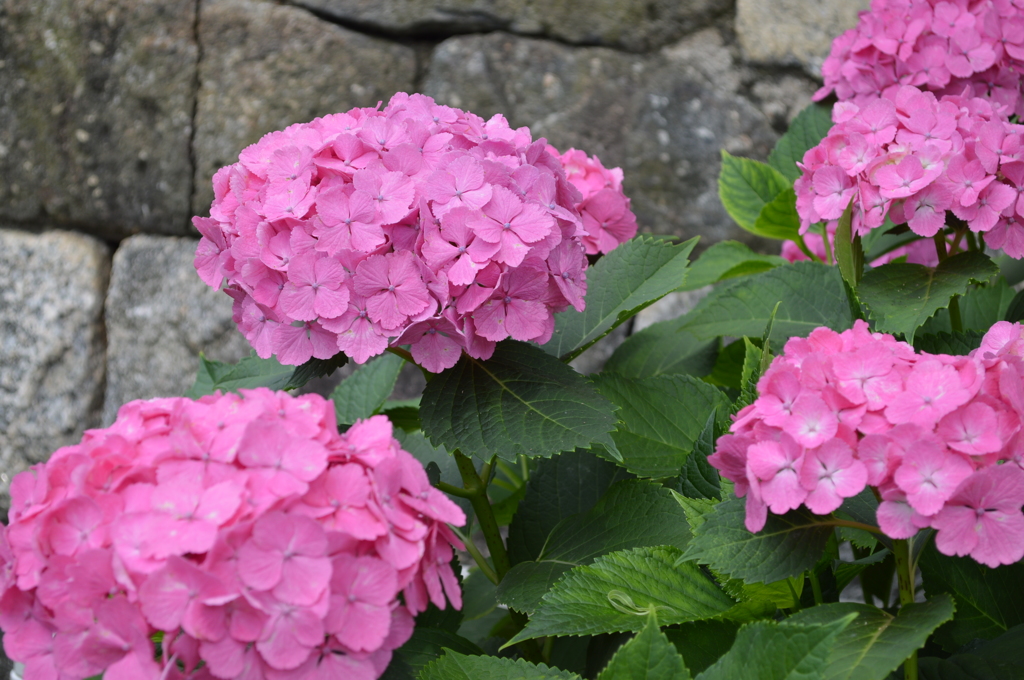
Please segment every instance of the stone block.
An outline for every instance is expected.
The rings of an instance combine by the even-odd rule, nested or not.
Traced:
[[[104,299],[110,270],[110,256],[106,245],[90,237],[59,230],[35,234],[0,228],[0,506],[8,507],[7,491],[11,477],[34,463],[43,462],[57,448],[78,442],[84,429],[99,426],[104,376],[105,338],[103,322]]]
[[[295,123],[307,122],[318,116],[387,101],[397,91],[411,91],[416,73],[415,50],[398,44],[363,35],[323,21],[306,10],[255,0],[203,0],[200,13],[199,31],[202,54],[194,147],[195,165],[194,213],[207,216],[213,196],[210,179],[218,168],[236,162],[241,151],[263,135]]]
[[[194,382],[200,351],[212,359],[233,362],[249,354],[250,347],[232,320],[232,301],[228,296],[205,285],[194,271],[193,260],[197,241],[188,238],[140,235],[124,240],[114,255],[106,312],[107,336],[107,376],[102,418],[104,426],[112,423],[120,406],[131,400],[164,396],[181,396]]]
[[[716,17],[728,12],[733,4],[728,0],[555,0],[442,0],[435,2],[420,0],[291,0],[296,3],[344,21],[395,34],[430,36],[501,30],[517,34],[549,37],[574,44],[610,46],[633,51],[656,49],[706,25]]]
[[[77,229],[117,239],[138,231],[187,234],[192,176],[190,153],[198,52],[194,34],[196,0],[0,0],[0,178],[0,218],[24,223],[71,224]]]
[[[651,56],[632,55],[604,48],[573,48],[551,42],[499,33],[447,39],[434,50],[422,90],[444,103],[482,115],[505,114],[513,126],[529,125],[535,137],[544,137],[561,150],[572,146],[599,156],[606,166],[622,166],[626,175],[624,184],[643,232],[683,236],[706,235],[705,244],[730,237],[757,245],[755,240],[731,221],[717,198],[717,179],[721,147],[735,154],[764,159],[777,137],[765,115],[741,94],[742,72],[718,32],[710,28]]]
[[[871,0],[736,0],[736,30],[745,59],[759,63],[801,66],[816,77],[820,77],[821,66],[831,49],[832,41],[843,32],[855,26],[859,12],[869,8]]]

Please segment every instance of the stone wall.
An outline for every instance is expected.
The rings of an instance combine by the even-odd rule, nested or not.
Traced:
[[[109,423],[124,400],[180,393],[191,383],[198,353],[229,360],[248,352],[230,320],[230,299],[202,285],[191,269],[192,214],[208,214],[211,175],[264,133],[323,114],[386,101],[395,91],[418,91],[485,116],[500,112],[561,148],[575,146],[600,155],[607,165],[621,165],[643,232],[705,237],[703,245],[729,237],[757,244],[729,220],[716,197],[719,150],[761,158],[818,86],[817,72],[833,37],[854,23],[866,0],[290,0],[0,0],[0,506],[11,475],[79,437],[83,429]]]

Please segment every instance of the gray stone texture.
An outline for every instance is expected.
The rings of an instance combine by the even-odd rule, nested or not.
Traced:
[[[189,238],[138,235],[124,241],[114,255],[106,309],[107,343],[107,377],[102,419],[104,426],[112,423],[120,406],[131,400],[167,396],[181,396],[194,382],[200,351],[212,359],[232,362],[249,355],[250,347],[232,320],[231,299],[225,294],[207,287],[194,272],[193,261],[197,242]]]
[[[432,3],[422,0],[291,0],[296,3],[349,23],[395,34],[430,36],[500,30],[518,34],[544,36],[575,44],[610,46],[635,51],[655,49],[708,24],[711,20],[728,12],[733,4],[730,0],[574,0],[440,0]]]
[[[323,115],[386,101],[397,91],[412,91],[417,66],[414,49],[367,36],[322,21],[305,10],[253,0],[202,0],[199,28],[202,55],[194,147],[196,164],[193,208],[196,214],[208,215],[213,195],[210,181],[217,168],[237,161],[240,151],[269,132]]]
[[[819,76],[822,63],[830,52],[832,41],[843,32],[856,25],[858,13],[869,8],[871,0],[736,0],[736,31],[745,57],[752,62],[801,66],[814,76]]]
[[[603,48],[572,48],[556,43],[499,33],[447,39],[435,49],[422,89],[442,102],[486,116],[503,112],[514,126],[528,125],[536,137],[543,136],[560,149],[576,147],[598,155],[607,166],[622,166],[626,177],[624,185],[643,232],[689,236],[703,233],[708,243],[729,237],[753,243],[751,236],[732,223],[717,197],[717,175],[722,147],[737,155],[764,158],[778,137],[766,115],[741,93],[745,76],[717,29],[707,29],[655,54],[641,57]]]
[[[25,223],[60,223],[114,239],[136,232],[186,233],[192,170],[189,156],[198,50],[194,38],[195,0],[0,0],[0,178],[0,218]]]
[[[7,491],[11,476],[35,463],[44,461],[57,448],[77,442],[85,428],[99,426],[103,390],[105,345],[103,319],[104,298],[111,266],[108,248],[94,238],[60,230],[36,234],[0,228],[0,506],[8,506]]]

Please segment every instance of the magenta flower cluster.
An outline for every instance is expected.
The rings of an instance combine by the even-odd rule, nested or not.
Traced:
[[[906,86],[862,106],[849,102],[837,104],[833,111],[834,126],[819,144],[807,152],[799,166],[804,173],[796,180],[797,208],[804,232],[814,223],[838,220],[851,203],[854,232],[862,235],[883,224],[887,216],[895,224],[906,224],[914,233],[931,238],[945,226],[947,210],[966,223],[972,232],[984,234],[986,244],[1015,258],[1024,257],[1024,148],[1021,143],[1022,126],[1007,122],[986,99],[936,95]]]
[[[822,69],[825,84],[814,96],[818,101],[834,91],[840,100],[868,104],[880,95],[890,96],[903,84],[938,93],[988,98],[1008,114],[1024,114],[1024,97],[1021,92],[1020,74],[1024,64],[1024,4],[1017,0],[872,0],[870,11],[861,12],[858,25],[836,39]]]
[[[583,310],[587,262],[581,240],[587,233],[576,206],[583,199],[543,140],[533,141],[527,128],[512,129],[500,114],[486,121],[472,114],[437,104],[427,96],[399,93],[382,109],[355,109],[272,133],[242,152],[238,163],[221,169],[214,177],[215,198],[209,218],[193,218],[203,236],[194,263],[204,282],[217,288],[227,279],[226,291],[235,299],[235,320],[261,358],[275,354],[283,364],[298,365],[313,357],[326,359],[341,351],[360,364],[390,346],[409,345],[418,364],[435,373],[455,365],[463,350],[476,358],[488,358],[503,338],[546,343],[554,329],[553,314],[570,306]],[[599,228],[592,238],[606,248],[626,217],[615,211],[623,206],[599,191],[591,197],[590,220]]]
[[[555,147],[548,145],[547,150],[561,162],[568,179],[582,193],[582,200],[576,206],[580,212],[585,232],[582,239],[587,254],[608,253],[620,244],[634,237],[637,231],[637,218],[630,208],[631,202],[622,190],[623,172],[618,166],[607,170],[597,156],[588,157],[585,152],[572,148],[561,154]]]
[[[834,512],[848,498],[872,486],[881,500],[877,513],[878,525],[887,536],[904,540],[926,526],[937,530],[936,547],[946,555],[968,555],[989,567],[1014,563],[1024,557],[1024,388],[1024,330],[1021,325],[999,322],[985,335],[980,348],[967,357],[916,353],[912,347],[885,334],[870,333],[865,322],[857,321],[853,329],[840,333],[819,327],[806,338],[791,338],[758,383],[758,399],[736,415],[730,434],[721,437],[709,461],[735,484],[736,496],[746,497],[746,527],[753,532],[763,528],[769,511],[778,515],[802,506],[819,515]]]
[[[377,415],[338,435],[332,403],[314,395],[297,397],[262,389],[199,399],[170,398],[127,403],[110,428],[87,431],[81,443],[57,450],[49,461],[13,478],[10,522],[0,541],[3,566],[0,618],[7,655],[26,664],[26,680],[81,679],[103,672],[105,680],[230,679],[374,680],[384,672],[392,653],[412,635],[413,616],[432,603],[461,607],[460,587],[451,569],[452,546],[462,547],[445,523],[464,524],[463,511],[430,485],[422,466],[396,442],[388,419]],[[150,636],[163,634],[158,658]]]

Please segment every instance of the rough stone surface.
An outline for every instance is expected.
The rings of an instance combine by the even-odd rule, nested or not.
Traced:
[[[844,31],[856,25],[858,12],[868,9],[871,0],[736,0],[736,29],[745,57],[754,62],[802,66],[810,73],[819,76],[822,63],[830,52],[832,41]]]
[[[420,0],[291,0],[296,3],[345,21],[390,33],[428,36],[500,30],[518,34],[546,36],[576,44],[613,46],[635,51],[657,48],[705,25],[714,18],[728,12],[733,4],[728,0],[588,0],[584,4],[577,0],[442,0],[435,2]]]
[[[103,305],[110,267],[110,255],[105,245],[90,237],[59,230],[35,234],[0,228],[0,507],[8,505],[7,490],[11,476],[33,464],[45,460],[55,449],[78,441],[84,429],[99,425],[104,373],[104,349]]]
[[[107,377],[102,419],[105,426],[112,423],[121,405],[135,399],[181,395],[193,384],[201,350],[209,358],[224,361],[235,361],[249,354],[250,346],[232,321],[231,298],[208,287],[196,275],[193,264],[196,243],[193,239],[140,235],[124,240],[114,255],[106,312],[107,336]]]
[[[210,180],[216,169],[236,161],[241,150],[268,132],[323,115],[386,101],[397,91],[411,91],[416,71],[415,53],[411,48],[356,33],[320,20],[306,10],[252,0],[204,0],[200,12],[199,33],[203,53],[194,145],[196,169],[193,209],[197,214],[208,215],[213,196]]]
[[[61,223],[116,239],[135,232],[186,233],[192,173],[189,151],[198,49],[194,37],[195,0],[0,0],[0,178],[0,218],[28,223]]]
[[[752,237],[731,222],[716,196],[721,147],[737,154],[759,158],[766,156],[777,137],[765,115],[740,93],[744,77],[717,29],[708,29],[647,58],[602,48],[571,48],[560,44],[499,33],[448,39],[435,48],[422,90],[445,103],[486,116],[502,111],[514,126],[528,125],[536,136],[543,136],[560,149],[574,146],[599,155],[606,165],[624,167],[625,187],[640,221],[640,231],[683,236],[705,234],[711,242],[732,237],[752,243]]]

